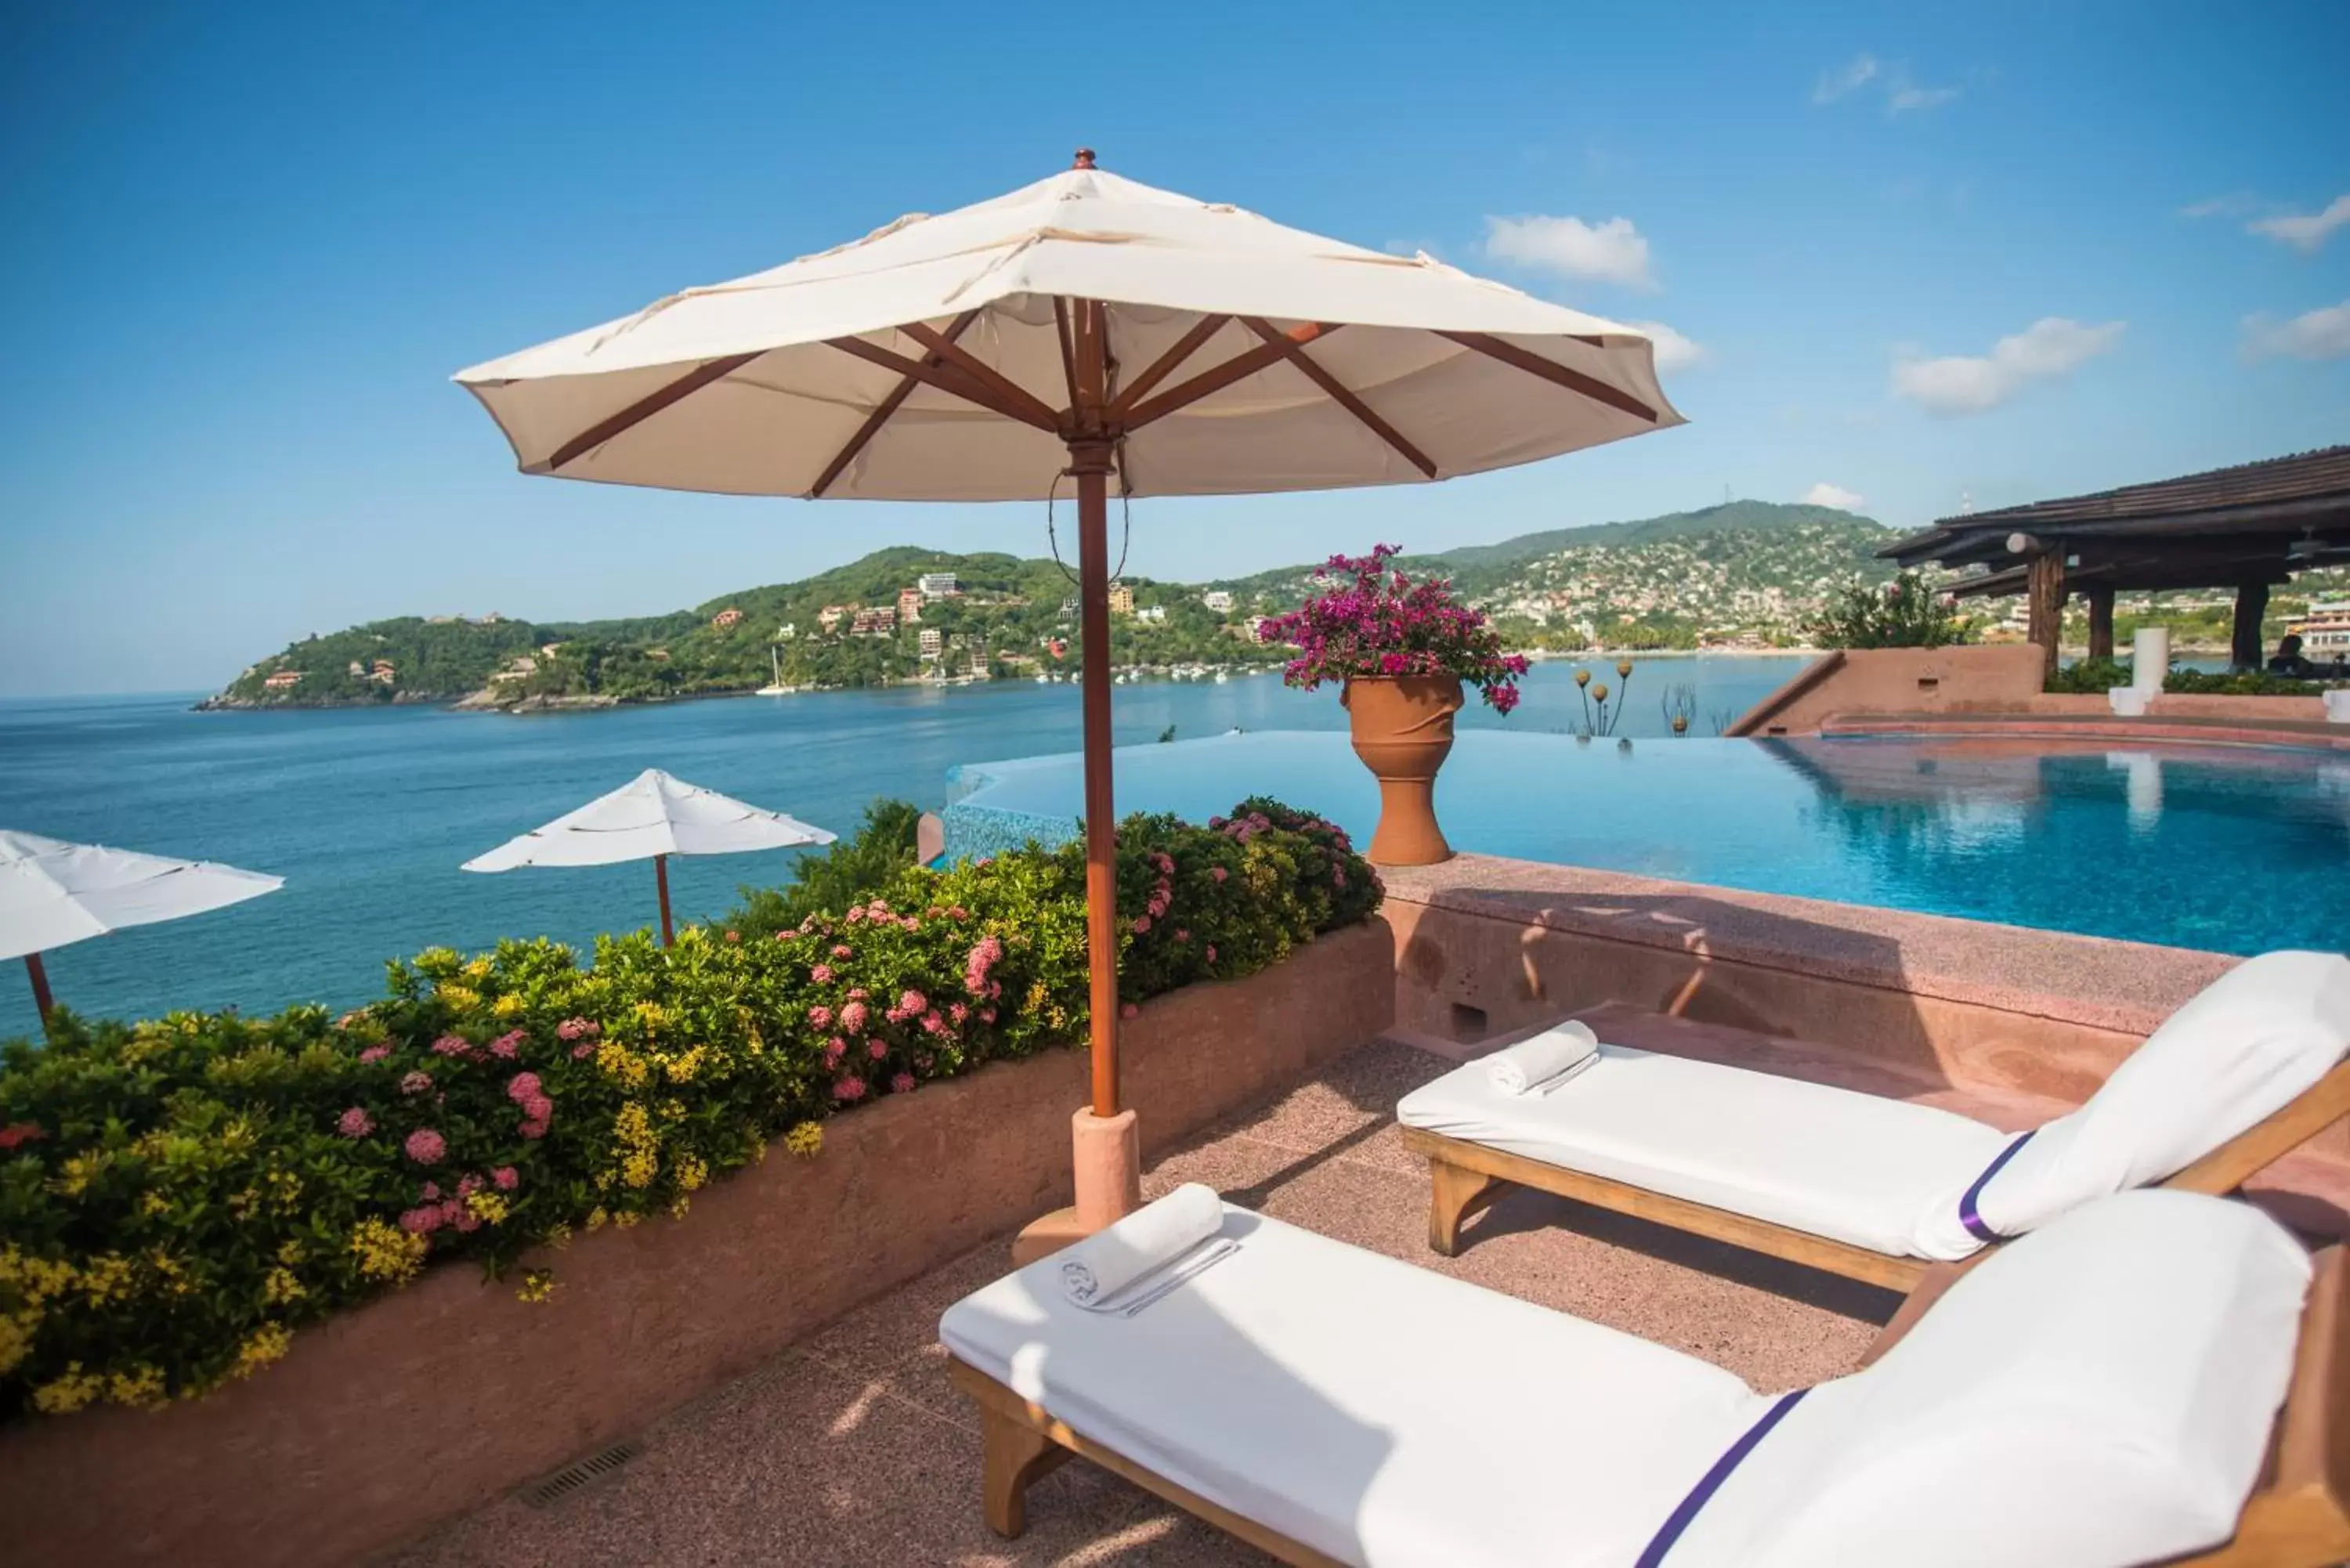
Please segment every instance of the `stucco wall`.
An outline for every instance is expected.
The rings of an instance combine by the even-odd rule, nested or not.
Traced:
[[[562,1284],[550,1303],[526,1306],[467,1266],[436,1270],[410,1290],[301,1334],[287,1357],[261,1376],[198,1401],[149,1413],[104,1408],[0,1430],[0,1560],[11,1564],[318,1564],[364,1557],[636,1429],[654,1416],[761,1362],[827,1321],[1068,1199],[1070,1114],[1087,1100],[1085,1053],[1069,1051],[1000,1064],[831,1119],[818,1158],[772,1157],[699,1195],[688,1218],[585,1236],[553,1259]],[[1275,968],[1238,982],[1194,986],[1151,1002],[1123,1031],[1124,1083],[1149,1150],[1310,1074],[1391,1024],[1393,938],[1379,921],[1323,939]]]
[[[1822,721],[1835,714],[1967,712],[2026,705],[2042,691],[2043,668],[2041,650],[2031,645],[1986,645],[1929,649],[1904,649],[1850,650],[1827,655],[1752,708],[1725,732],[1734,735],[1803,734],[1816,732]]]

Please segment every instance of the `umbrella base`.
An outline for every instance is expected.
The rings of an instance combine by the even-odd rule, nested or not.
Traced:
[[[1073,1116],[1073,1156],[1076,1204],[1047,1214],[1024,1228],[1014,1239],[1011,1252],[1017,1268],[1098,1231],[1140,1206],[1139,1123],[1132,1108],[1105,1119],[1086,1107]]]

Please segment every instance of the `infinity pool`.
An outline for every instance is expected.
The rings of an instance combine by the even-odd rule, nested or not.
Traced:
[[[1998,739],[1603,740],[1464,730],[1437,786],[1439,814],[1456,849],[2238,954],[2291,946],[2341,950],[2350,939],[2350,756],[2282,748],[2111,747]],[[1268,732],[1118,750],[1118,811],[1165,811],[1202,821],[1260,792],[1326,814],[1367,843],[1377,818],[1377,788],[1339,732]],[[1083,793],[1076,757],[1071,755],[962,766],[950,776],[949,852],[977,856],[1035,837],[1055,843],[1073,837]]]

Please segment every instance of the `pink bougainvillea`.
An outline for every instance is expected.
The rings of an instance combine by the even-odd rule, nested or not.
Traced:
[[[1399,547],[1378,544],[1366,557],[1334,555],[1314,576],[1329,587],[1293,612],[1266,619],[1258,630],[1261,641],[1294,645],[1299,652],[1284,669],[1284,683],[1305,690],[1357,677],[1451,676],[1478,689],[1494,711],[1506,714],[1519,703],[1517,681],[1530,667],[1522,655],[1507,654],[1483,613],[1456,600],[1449,581],[1437,576],[1415,580],[1392,565]]]

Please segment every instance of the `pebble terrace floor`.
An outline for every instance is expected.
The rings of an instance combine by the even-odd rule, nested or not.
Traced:
[[[947,1305],[1007,1271],[1006,1239],[993,1242],[842,1318],[756,1371],[655,1421],[634,1438],[642,1451],[622,1469],[543,1509],[506,1496],[382,1562],[385,1568],[520,1568],[524,1565],[733,1565],[1150,1568],[1273,1561],[1081,1459],[1064,1466],[1030,1490],[1027,1533],[1015,1542],[995,1538],[980,1518],[980,1439],[969,1407],[948,1384],[935,1324]],[[1440,1259],[1425,1247],[1428,1171],[1403,1148],[1391,1112],[1399,1097],[1451,1065],[1412,1046],[1379,1040],[1352,1052],[1322,1075],[1199,1136],[1145,1173],[1146,1196],[1196,1179],[1239,1203],[1333,1237],[1671,1345],[1720,1365],[1769,1392],[1849,1371],[1898,1299],[1892,1294],[1541,1194],[1514,1191],[1467,1226],[1461,1258]]]

